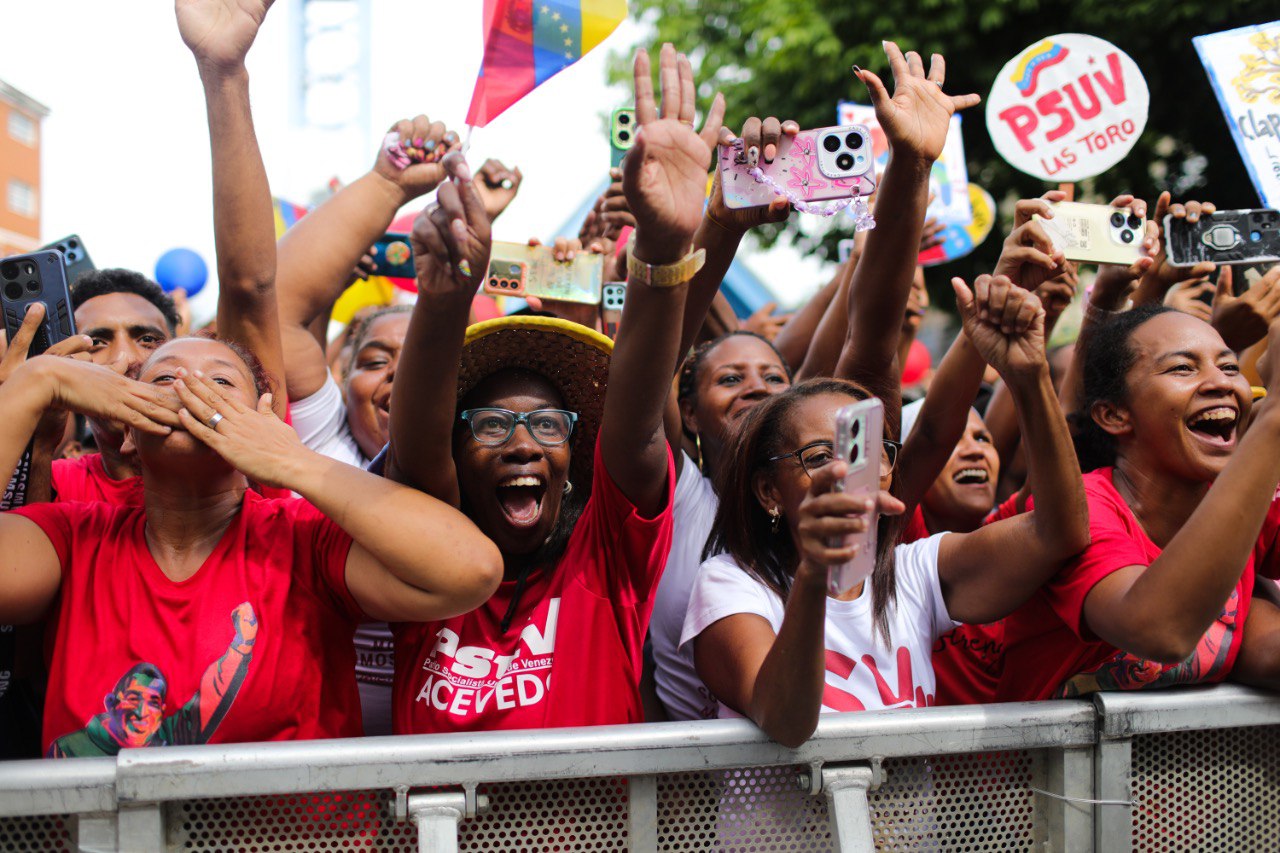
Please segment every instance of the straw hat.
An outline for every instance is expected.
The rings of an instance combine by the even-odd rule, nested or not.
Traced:
[[[504,369],[522,369],[543,376],[557,388],[567,409],[579,414],[572,442],[571,479],[585,485],[591,481],[595,444],[602,417],[609,364],[614,343],[610,339],[582,325],[558,318],[537,316],[508,316],[477,323],[467,329],[462,350],[458,384],[458,399],[462,398],[488,376]]]

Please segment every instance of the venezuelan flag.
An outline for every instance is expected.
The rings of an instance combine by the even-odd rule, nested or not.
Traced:
[[[482,127],[540,84],[575,62],[605,39],[627,15],[627,0],[485,0],[483,22],[485,41],[484,57],[467,118],[468,125]]]
[[[1026,51],[1016,67],[1010,79],[1025,98],[1035,94],[1040,74],[1046,69],[1061,62],[1067,58],[1069,51],[1064,45],[1046,39]]]
[[[300,206],[279,198],[273,198],[273,207],[275,226],[275,233],[278,240],[295,222],[307,213],[307,208]]]

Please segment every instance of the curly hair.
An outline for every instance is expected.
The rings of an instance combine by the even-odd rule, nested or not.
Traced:
[[[1122,404],[1128,400],[1127,375],[1138,357],[1131,343],[1135,331],[1152,318],[1177,310],[1160,304],[1145,304],[1111,317],[1095,329],[1084,354],[1082,399],[1079,410],[1067,416],[1081,468],[1084,472],[1116,465],[1116,446],[1114,437],[1101,428],[1092,417],[1092,408],[1099,402]]]
[[[786,525],[776,533],[771,532],[771,519],[755,496],[753,485],[756,476],[778,464],[769,460],[792,449],[784,446],[789,436],[788,424],[795,409],[804,400],[830,393],[864,401],[872,396],[862,385],[839,379],[811,379],[762,401],[747,414],[742,425],[731,438],[726,457],[738,463],[720,467],[715,484],[720,501],[703,556],[704,560],[715,554],[728,553],[753,577],[785,601],[800,557]],[[874,625],[886,645],[890,642],[887,609],[896,602],[896,574],[893,553],[904,523],[903,517],[880,516],[878,529],[876,563],[871,579]],[[894,479],[890,492],[897,492],[898,480]]]
[[[77,279],[70,289],[73,312],[91,298],[116,293],[126,293],[136,295],[151,303],[164,316],[170,335],[175,334],[180,322],[180,317],[173,300],[159,285],[138,272],[117,268],[90,271]]]

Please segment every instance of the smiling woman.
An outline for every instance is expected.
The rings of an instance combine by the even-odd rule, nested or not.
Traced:
[[[1273,450],[1280,428],[1280,408],[1268,397],[1248,421],[1252,394],[1235,355],[1212,326],[1188,314],[1157,306],[1144,306],[1119,314],[1097,330],[1085,354],[1083,407],[1077,417],[1083,468],[1097,468],[1085,476],[1092,544],[1005,623],[1006,661],[997,697],[1005,701],[1077,695],[1105,689],[1133,689],[1219,681],[1231,676],[1246,644],[1244,626],[1256,611],[1270,616],[1275,608],[1253,597],[1256,575],[1280,576],[1280,504],[1274,501],[1280,462]],[[1274,335],[1266,359],[1275,361],[1278,347]]]

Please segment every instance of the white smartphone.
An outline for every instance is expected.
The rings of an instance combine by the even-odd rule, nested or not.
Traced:
[[[834,452],[836,460],[847,462],[848,470],[844,479],[836,484],[836,490],[848,493],[860,498],[877,498],[880,485],[880,467],[883,437],[883,405],[878,399],[872,398],[843,407],[836,413]],[[830,567],[828,577],[828,591],[834,595],[846,592],[872,575],[876,562],[878,512],[874,511],[867,518],[867,526],[864,532],[845,539],[845,544],[857,544],[859,549],[853,560],[843,565]]]
[[[1055,248],[1062,251],[1067,261],[1129,265],[1139,258],[1145,230],[1145,219],[1136,215],[1130,208],[1114,208],[1107,205],[1070,202],[1058,202],[1050,205],[1054,212],[1053,218],[1045,219],[1037,214],[1033,217],[1043,226]]]

